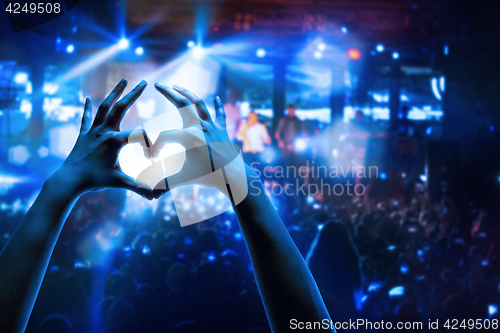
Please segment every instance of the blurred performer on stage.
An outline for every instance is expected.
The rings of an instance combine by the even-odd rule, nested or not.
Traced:
[[[264,151],[265,145],[269,145],[271,143],[271,139],[268,133],[267,127],[263,124],[258,121],[258,115],[253,111],[249,113],[246,123],[241,124],[236,137],[238,140],[243,142],[243,146],[242,150],[244,155],[244,159],[246,163],[250,165],[254,162],[259,161],[259,157],[260,153]]]
[[[275,137],[278,142],[278,146],[280,149],[283,159],[289,163],[294,163],[295,157],[294,144],[293,146],[294,140],[306,134],[304,123],[299,119],[295,115],[296,108],[294,104],[290,104],[287,108],[287,116],[280,119],[277,129],[275,133]]]
[[[365,166],[365,157],[366,157],[368,141],[371,133],[370,132],[369,124],[366,121],[363,112],[358,109],[355,113],[355,117],[349,123],[348,129],[345,135],[346,136],[346,140],[351,152],[350,156],[354,165],[356,169]]]
[[[415,123],[408,119],[409,109],[407,106],[402,106],[402,118],[395,120],[391,127],[391,133],[394,137],[394,163],[397,168],[405,179],[404,188],[404,199],[407,204],[410,202],[413,192],[414,185],[418,178],[419,160],[419,134]]]
[[[237,96],[236,92],[232,91],[229,96],[229,101],[223,106],[226,112],[227,132],[229,137],[233,142],[236,136],[239,126],[241,122],[241,111],[239,105],[236,104]]]

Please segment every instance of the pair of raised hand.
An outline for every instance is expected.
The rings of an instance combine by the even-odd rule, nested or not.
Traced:
[[[177,106],[183,121],[183,128],[162,132],[155,143],[151,144],[144,131],[120,131],[120,123],[128,109],[140,96],[147,84],[144,80],[128,94],[118,101],[128,82],[122,80],[100,106],[93,122],[91,100],[86,100],[80,135],[73,149],[64,164],[45,183],[39,195],[0,253],[0,332],[24,332],[55,245],[68,215],[79,196],[86,191],[109,187],[127,188],[149,199],[157,198],[174,186],[195,183],[218,187],[222,192],[229,193],[245,240],[259,291],[273,332],[289,332],[292,317],[300,322],[330,322],[330,318],[315,282],[302,256],[265,192],[263,184],[251,168],[245,165],[231,143],[225,129],[225,114],[220,98],[215,100],[216,118],[214,123],[204,102],[192,93],[180,87],[169,88],[156,83],[156,89]],[[145,184],[140,184],[121,170],[118,160],[119,150],[129,142],[143,142],[148,156],[155,158],[165,144],[173,142],[182,144],[186,150],[182,168],[176,174],[168,175],[166,181],[153,189]],[[153,161],[151,168],[164,167],[168,160]],[[246,196],[248,183],[259,191]],[[336,332],[332,327],[325,331]],[[209,180],[217,179],[215,184]]]
[[[127,81],[122,79],[99,107],[95,118],[92,123],[92,104],[90,98],[86,99],[81,128],[77,142],[59,172],[74,182],[81,193],[107,187],[112,187],[129,189],[150,200],[157,198],[170,189],[176,186],[186,184],[206,175],[226,165],[238,157],[238,153],[231,142],[226,131],[226,117],[221,100],[217,97],[214,102],[216,113],[215,122],[211,117],[204,101],[191,92],[181,87],[170,88],[158,83],[154,87],[178,108],[183,121],[183,128],[161,132],[157,141],[153,145],[144,130],[120,131],[120,124],[125,114],[146,88],[148,82],[142,81],[128,94],[118,101],[127,85]],[[135,179],[122,171],[118,162],[119,151],[125,144],[139,142],[144,149],[147,158],[156,158],[167,143],[179,143],[185,147],[185,162],[180,172],[170,176],[158,184],[144,181],[159,168],[164,168],[167,161],[157,161]],[[233,171],[231,178],[236,179],[241,176]],[[216,184],[204,184],[210,186],[221,187]],[[226,188],[218,188],[224,192]]]

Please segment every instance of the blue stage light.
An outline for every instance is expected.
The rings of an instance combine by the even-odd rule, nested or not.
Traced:
[[[489,315],[493,316],[493,315],[497,313],[498,309],[497,311],[497,305],[489,305],[488,307],[488,311]]]
[[[118,43],[118,45],[119,49],[123,50],[127,49],[130,45],[130,43],[128,39],[124,38],[122,38]]]
[[[399,59],[400,56],[398,52],[393,52],[392,56],[394,60],[395,59]]]
[[[376,47],[377,52],[383,52],[385,48],[383,44],[378,44]]]
[[[398,286],[396,287],[395,287],[389,291],[389,297],[401,296],[404,295],[405,291],[405,290],[404,286]]]
[[[69,44],[71,45],[68,45],[66,49],[67,53],[73,53],[75,49],[74,45],[73,44]]]
[[[257,48],[256,55],[258,58],[262,58],[266,56],[266,50],[262,48],[259,48],[258,50]]]
[[[142,47],[137,47],[135,50],[135,54],[138,56],[140,56],[144,54],[144,48]]]
[[[320,51],[315,51],[313,55],[315,59],[321,59],[323,57],[323,53]]]
[[[344,33],[344,34],[348,33],[348,31],[347,27],[343,26],[341,28],[342,33]]]
[[[196,45],[194,41],[189,41],[187,44],[188,47],[191,48],[192,48]]]

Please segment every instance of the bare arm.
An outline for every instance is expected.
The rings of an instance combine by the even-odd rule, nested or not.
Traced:
[[[260,179],[247,165],[248,196],[238,205],[234,207],[249,253],[254,273],[270,324],[273,332],[290,332],[290,320],[295,319],[302,322],[320,322],[326,319],[330,324],[330,318],[314,279],[304,260],[267,195]]]
[[[238,184],[230,189],[232,193],[242,193],[248,188],[248,195],[238,204],[234,205],[234,194],[232,200],[249,253],[258,288],[273,332],[290,332],[290,320],[321,322],[323,320],[330,322],[330,318],[316,284],[306,264],[265,192],[259,177],[246,164],[244,170],[238,169],[233,172],[225,168],[228,184]],[[216,116],[215,123],[210,117],[204,102],[186,89],[179,87],[170,88],[162,85],[155,86],[162,94],[179,108],[182,116],[184,106],[189,103],[195,105],[198,113],[200,128],[192,127],[180,130],[166,131],[161,134],[153,149],[156,155],[166,142],[181,141],[185,142],[200,137],[197,131],[201,132],[211,150],[211,156],[215,164],[217,159],[227,153],[228,148],[217,152],[220,142],[230,143],[225,126],[225,113],[219,98],[215,102]],[[185,165],[190,165],[190,158],[186,155]],[[226,160],[231,161],[237,153],[233,153]],[[217,163],[222,166],[228,163]],[[332,328],[323,331],[334,331]]]
[[[269,145],[270,143],[271,145],[271,139],[268,132],[267,127],[264,125],[262,125],[264,130],[264,137],[263,139],[265,144]]]
[[[127,142],[130,132],[119,132],[119,123],[125,112],[144,90],[146,83],[141,84],[113,107],[111,107],[126,87],[126,81],[122,81],[108,97],[99,109],[93,125],[91,121],[91,101],[87,99],[84,112],[80,134],[76,144],[68,158],[60,169],[46,181],[39,195],[32,206],[14,232],[0,254],[0,332],[24,332],[53,250],[65,221],[75,202],[84,192],[105,187],[120,187],[132,190],[151,199],[153,195],[151,191],[137,186],[131,178],[122,173],[116,160],[119,149]]]

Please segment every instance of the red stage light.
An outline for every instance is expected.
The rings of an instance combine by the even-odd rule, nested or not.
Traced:
[[[352,60],[359,60],[361,57],[361,51],[359,49],[355,48],[349,48],[347,51],[347,53],[348,57]]]

